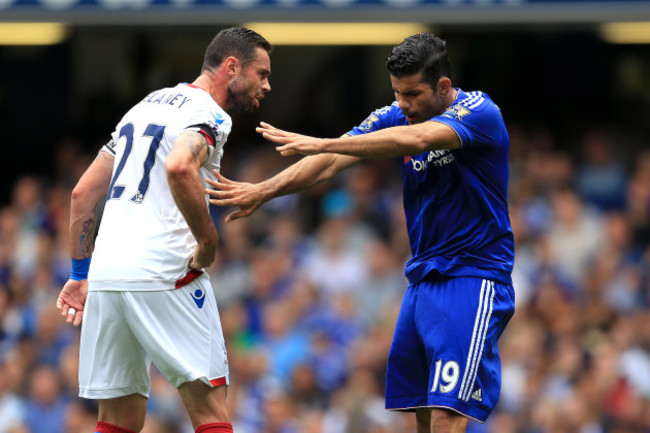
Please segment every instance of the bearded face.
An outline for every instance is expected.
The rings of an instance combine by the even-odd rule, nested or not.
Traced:
[[[249,113],[259,107],[258,92],[254,83],[244,79],[241,75],[233,81],[228,87],[229,107],[233,113]]]
[[[270,59],[268,54],[265,50],[258,48],[256,57],[254,61],[241,70],[240,74],[230,83],[227,89],[228,93],[228,111],[235,113],[247,113],[259,108],[260,102],[264,97],[266,92],[271,90],[269,81],[270,69]]]

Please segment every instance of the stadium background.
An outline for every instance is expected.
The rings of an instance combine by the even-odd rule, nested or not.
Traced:
[[[64,38],[54,45],[0,45],[0,432],[93,432],[96,406],[76,398],[77,331],[63,325],[53,301],[68,274],[67,217],[70,190],[126,109],[155,88],[193,79],[198,74],[204,47],[220,27],[254,21],[327,22],[413,21],[449,40],[455,84],[467,90],[485,90],[501,107],[511,135],[511,215],[517,243],[515,277],[518,311],[501,342],[504,378],[501,402],[488,424],[470,423],[470,433],[646,433],[650,432],[650,81],[650,44],[613,42],[603,23],[650,20],[649,1],[471,1],[373,2],[247,2],[200,2],[173,10],[165,0],[137,8],[104,6],[91,0],[72,2],[0,1],[0,36],[4,25],[24,21],[68,23]],[[231,369],[230,406],[237,433],[354,433],[415,432],[412,417],[383,411],[383,374],[399,300],[406,286],[401,267],[408,258],[396,161],[369,161],[308,192],[271,201],[250,219],[223,226],[223,210],[213,209],[222,238],[218,258],[211,272],[226,334]],[[253,133],[259,119],[304,133],[336,137],[362,121],[371,110],[393,101],[383,62],[393,44],[351,45],[276,45],[272,58],[271,92],[257,113],[237,119],[223,159],[223,173],[231,178],[254,181],[266,178],[289,164]],[[174,391],[155,371],[146,432],[191,432]],[[643,25],[633,35],[643,36]]]

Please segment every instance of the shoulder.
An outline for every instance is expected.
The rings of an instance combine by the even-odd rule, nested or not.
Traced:
[[[481,109],[486,107],[486,106],[491,100],[488,95],[481,91],[471,91],[469,92],[463,92],[462,97],[457,100],[457,105],[465,107],[469,109]]]
[[[400,115],[403,119],[403,115],[396,102],[395,102],[390,105],[382,107],[375,110],[369,115],[359,127],[359,129],[366,131],[370,131],[374,129],[379,129],[376,127],[384,128],[388,126],[392,126],[398,122]]]
[[[442,117],[462,122],[471,121],[479,121],[484,118],[501,118],[501,113],[499,108],[486,93],[479,91],[464,92],[459,89],[460,95],[441,115]]]
[[[204,124],[216,131],[220,131],[228,134],[232,128],[232,118],[206,93],[200,90],[196,92],[196,102],[190,115],[191,119],[190,123],[197,124]]]

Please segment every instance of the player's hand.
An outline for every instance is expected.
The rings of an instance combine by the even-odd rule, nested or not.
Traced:
[[[214,262],[216,255],[217,245],[217,241],[213,242],[208,242],[200,243],[196,246],[192,257],[188,266],[191,269],[200,270],[204,268],[208,267]]]
[[[276,128],[269,124],[264,122],[260,122],[260,126],[255,129],[266,139],[279,145],[275,149],[280,152],[282,156],[290,156],[298,154],[307,155],[312,155],[321,153],[324,149],[324,140],[319,138],[293,133]]]
[[[56,303],[56,307],[61,311],[61,315],[66,317],[66,323],[70,323],[74,326],[79,326],[82,320],[84,308],[88,291],[88,280],[82,280],[78,281],[70,279],[66,283],[61,291]]]
[[[251,214],[267,201],[260,185],[246,182],[239,182],[228,179],[221,175],[217,170],[213,170],[217,180],[206,179],[207,183],[214,189],[206,189],[206,193],[210,196],[209,201],[212,204],[226,207],[231,205],[239,208],[226,216],[225,221],[229,222],[239,218],[245,217]]]

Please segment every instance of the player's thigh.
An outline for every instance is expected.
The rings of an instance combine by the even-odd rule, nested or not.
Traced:
[[[79,395],[84,398],[97,399],[110,399],[135,394],[148,396],[150,388],[149,367],[151,362],[128,325],[122,302],[122,292],[90,291],[85,306],[81,334],[79,364]]]
[[[424,346],[418,334],[416,323],[416,308],[419,296],[419,285],[410,285],[404,295],[396,324],[387,364],[386,385],[386,409],[399,409],[420,407],[426,404],[428,389],[429,367]]]
[[[501,370],[497,340],[514,312],[514,293],[511,285],[506,285],[483,279],[462,277],[427,281],[428,290],[421,290],[417,308],[416,319],[418,330],[424,344],[430,368],[429,389],[429,405],[451,408],[470,417],[484,421],[497,402],[500,390]]]
[[[226,348],[214,294],[207,278],[200,277],[186,286],[176,290],[153,292],[130,293],[131,298],[129,320],[131,328],[157,368],[170,383],[178,388],[182,384],[200,379],[209,386],[219,386],[228,382],[228,369]]]

